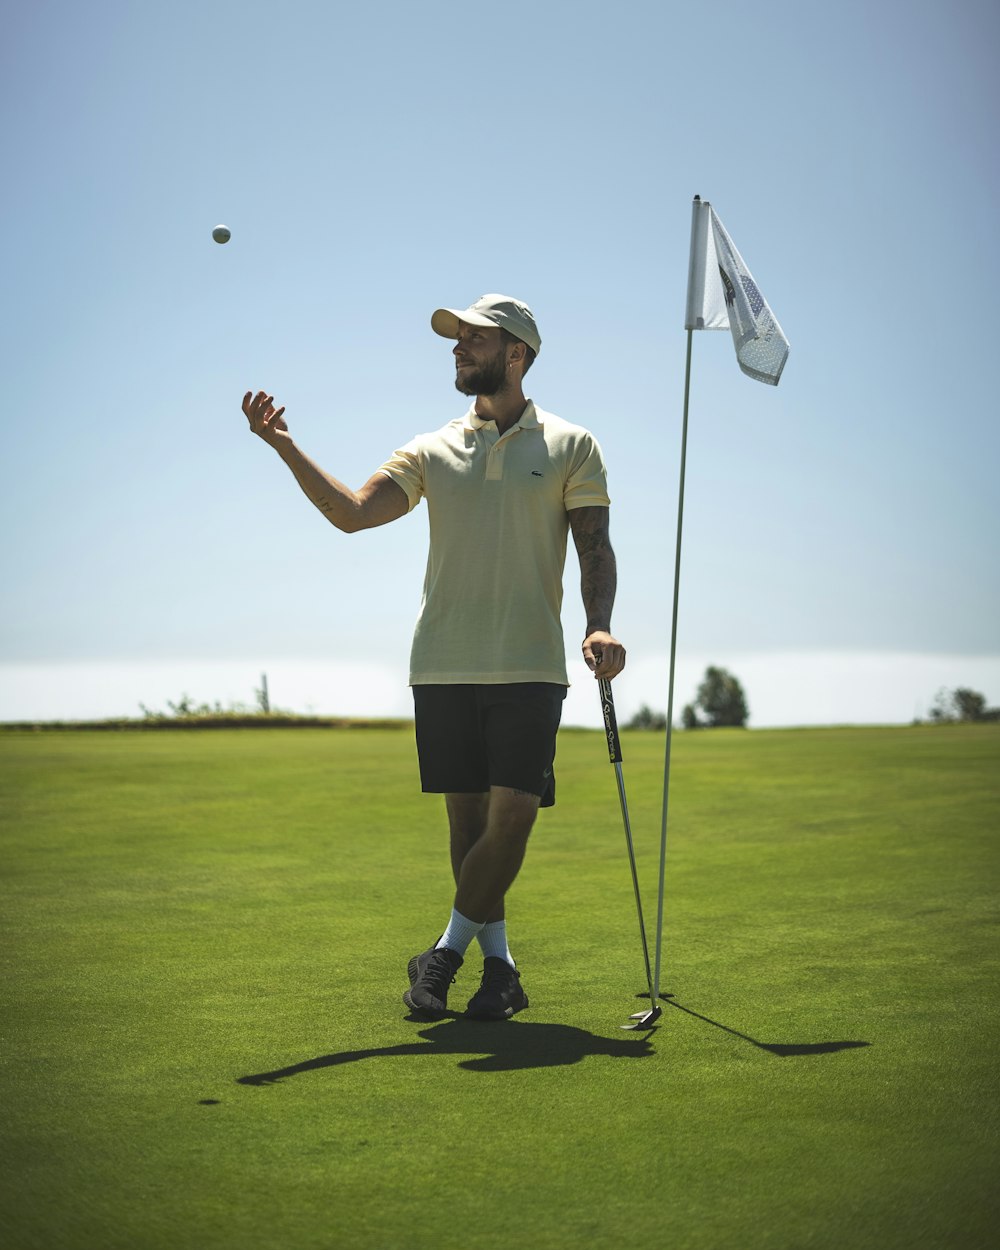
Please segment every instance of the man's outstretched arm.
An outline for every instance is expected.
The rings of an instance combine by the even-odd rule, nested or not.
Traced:
[[[572,509],[568,514],[581,569],[581,592],[587,619],[586,636],[582,645],[584,660],[597,678],[611,679],[621,672],[625,664],[625,649],[610,632],[612,610],[617,586],[616,562],[609,535],[609,511],[608,507],[593,506]]]
[[[357,491],[352,490],[328,474],[305,455],[292,440],[283,416],[285,409],[273,407],[273,397],[262,391],[254,396],[252,392],[245,393],[242,406],[252,432],[275,449],[291,470],[304,493],[332,524],[345,533],[352,533],[382,525],[401,517],[409,510],[407,496],[400,486],[385,474],[377,473]]]

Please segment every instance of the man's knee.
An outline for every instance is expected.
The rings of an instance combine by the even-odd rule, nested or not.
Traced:
[[[489,812],[489,793],[476,794],[447,794],[445,798],[449,824],[451,861],[456,878],[466,855],[486,831]]]
[[[451,833],[471,843],[478,839],[485,830],[489,814],[490,798],[489,793],[461,794],[450,793],[445,795],[446,807]]]
[[[526,842],[536,819],[540,803],[540,796],[524,791],[498,786],[492,786],[489,797],[488,829],[503,837]]]

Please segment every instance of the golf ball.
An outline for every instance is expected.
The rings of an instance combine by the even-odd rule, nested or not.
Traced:
[[[224,244],[228,242],[231,237],[231,231],[225,224],[219,224],[212,230],[212,236],[215,242],[219,244]]]

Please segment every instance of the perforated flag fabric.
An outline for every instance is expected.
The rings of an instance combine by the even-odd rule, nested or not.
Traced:
[[[777,385],[789,353],[789,343],[744,261],[711,204],[696,198],[693,207],[691,244],[685,329],[731,329],[740,370],[750,377],[770,385]]]

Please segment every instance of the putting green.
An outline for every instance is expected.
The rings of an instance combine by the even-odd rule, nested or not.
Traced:
[[[409,732],[304,730],[0,735],[0,800],[4,834],[3,1244],[15,1250],[253,1250],[610,1247],[646,1240],[681,1250],[880,1250],[993,1246],[997,1224],[997,892],[1000,726],[780,732],[713,731],[675,736],[667,885],[664,989],[674,995],[651,1035],[620,1031],[645,981],[614,777],[600,734],[568,730],[559,738],[559,806],[542,814],[509,905],[511,939],[532,1007],[508,1024],[408,1022],[401,1001],[407,958],[437,937],[451,902],[441,800],[419,796]],[[663,737],[624,734],[624,769],[648,922],[654,924]],[[459,1009],[479,981],[473,950],[451,993]]]

